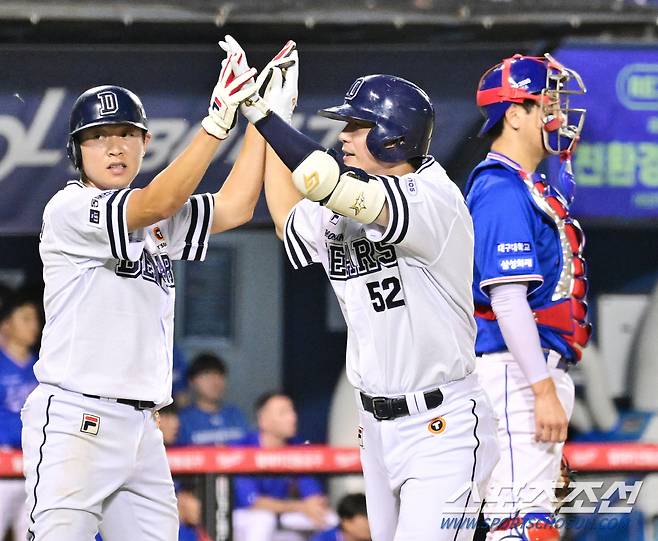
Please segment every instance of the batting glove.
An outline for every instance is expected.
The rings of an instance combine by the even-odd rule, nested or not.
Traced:
[[[235,55],[236,60],[235,67],[236,65],[235,74],[236,76],[241,75],[251,69],[248,64],[246,53],[235,39],[229,35],[225,35],[224,40],[219,42],[220,47],[226,52],[227,56],[232,54]],[[253,77],[245,83],[249,85],[254,83]]]
[[[223,62],[218,81],[213,91],[207,116],[202,120],[202,126],[207,133],[219,139],[225,139],[237,120],[237,110],[241,102],[250,96],[253,92],[247,83],[253,80],[256,70],[247,66],[245,71],[246,61],[241,68],[239,55],[230,52]]]
[[[257,85],[260,80],[259,94],[268,105],[270,109],[288,123],[291,123],[293,111],[297,103],[298,92],[299,59],[295,42],[289,41],[284,47],[270,62],[261,73],[257,80]],[[245,104],[241,104],[241,112],[248,118],[249,111],[244,111],[249,107]]]

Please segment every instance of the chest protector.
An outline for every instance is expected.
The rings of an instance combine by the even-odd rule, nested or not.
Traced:
[[[543,328],[551,330],[560,334],[574,354],[574,363],[582,358],[582,348],[586,346],[591,335],[591,325],[587,319],[587,308],[586,296],[588,288],[586,273],[586,264],[582,254],[585,243],[585,236],[577,220],[571,217],[566,200],[542,178],[538,176],[532,177],[522,170],[517,171],[527,190],[527,194],[533,205],[539,212],[548,217],[559,240],[560,250],[560,268],[558,278],[554,285],[544,283],[541,287],[553,287],[550,300],[543,305],[533,307],[533,314],[539,329]],[[496,160],[487,160],[476,167],[470,177],[466,187],[466,194],[470,189],[474,180],[485,169],[504,166]],[[496,317],[490,305],[475,305],[475,316],[494,321]]]

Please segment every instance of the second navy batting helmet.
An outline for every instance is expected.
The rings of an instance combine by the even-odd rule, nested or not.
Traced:
[[[356,121],[372,127],[366,138],[367,148],[373,156],[381,161],[393,163],[426,155],[430,145],[434,124],[434,110],[429,97],[422,89],[407,80],[394,76],[377,74],[358,78],[347,91],[343,105],[322,109],[318,114],[332,119],[344,121]]]
[[[477,92],[477,104],[486,120],[478,135],[484,135],[502,120],[508,108],[514,103],[521,104],[528,100],[535,101],[542,109],[544,146],[550,153],[557,154],[571,150],[578,138],[584,122],[585,110],[572,108],[569,102],[570,95],[586,93],[586,89],[578,73],[565,67],[548,54],[541,57],[524,56],[518,54],[505,59],[488,70],[480,79]]]
[[[81,155],[76,135],[82,130],[95,126],[113,124],[130,124],[147,132],[147,117],[139,97],[128,89],[119,86],[109,85],[95,87],[86,91],[77,98],[71,111],[69,126],[69,137],[67,147],[67,154],[76,168],[81,169]]]

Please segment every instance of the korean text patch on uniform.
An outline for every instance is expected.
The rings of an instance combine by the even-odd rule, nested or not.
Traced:
[[[520,272],[525,273],[535,271],[535,253],[531,242],[512,242],[510,243],[497,243],[496,248],[497,270],[502,274],[511,273],[515,274]]]

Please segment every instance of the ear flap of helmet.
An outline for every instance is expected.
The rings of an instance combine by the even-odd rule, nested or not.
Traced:
[[[386,120],[380,120],[377,125],[373,126],[366,139],[367,148],[373,156],[379,160],[391,163],[406,159],[404,155],[409,143],[406,132],[398,125],[393,122]]]
[[[76,169],[81,170],[81,154],[78,142],[75,140],[75,136],[70,136],[67,145],[67,155],[72,163]]]

